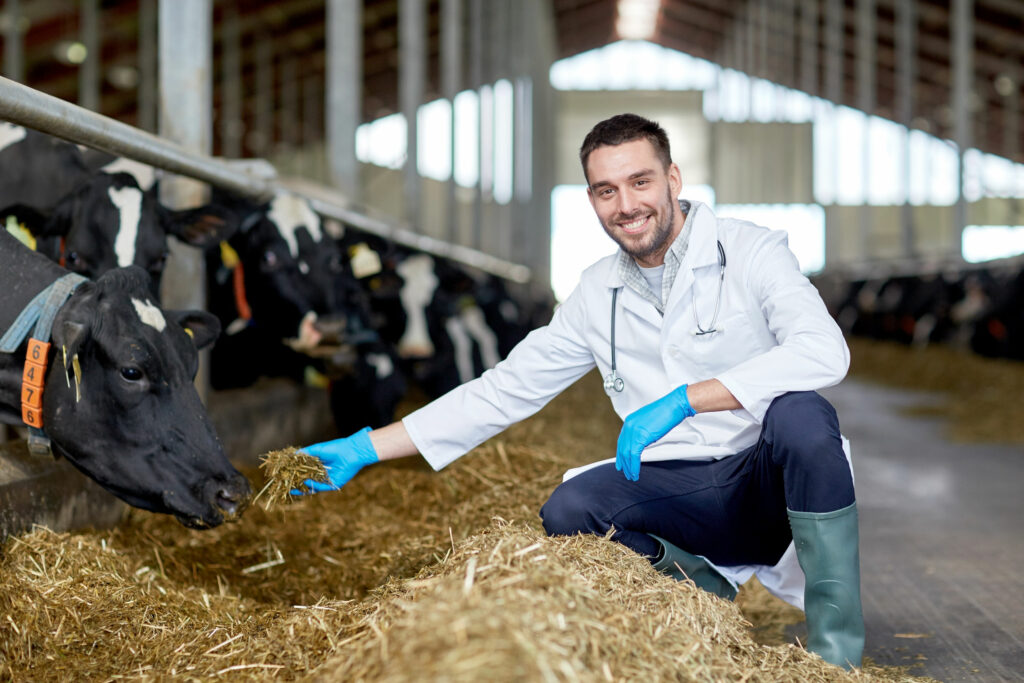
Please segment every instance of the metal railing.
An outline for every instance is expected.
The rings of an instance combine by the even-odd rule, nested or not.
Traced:
[[[529,267],[492,256],[483,252],[418,233],[406,224],[369,216],[364,212],[352,208],[350,199],[337,189],[311,181],[293,179],[285,180],[246,170],[245,166],[195,153],[167,140],[33,89],[0,76],[0,119],[50,134],[80,144],[208,183],[253,198],[264,200],[279,192],[288,192],[308,199],[315,211],[326,217],[336,219],[354,228],[389,239],[398,244],[456,262],[520,283],[527,283],[532,275]]]

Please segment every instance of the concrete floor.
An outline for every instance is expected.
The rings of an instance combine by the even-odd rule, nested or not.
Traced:
[[[843,432],[851,440],[860,518],[863,605],[867,632],[865,655],[881,665],[913,665],[912,673],[947,681],[1024,681],[1024,447],[1004,445],[957,444],[947,440],[942,420],[901,414],[901,409],[936,400],[927,393],[894,390],[847,379],[841,385],[822,392],[836,407]]]

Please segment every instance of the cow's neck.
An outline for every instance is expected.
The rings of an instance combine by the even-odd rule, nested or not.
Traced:
[[[0,229],[0,334],[8,329],[17,317],[36,295],[67,271],[45,257],[26,248],[5,230]],[[20,396],[22,371],[24,364],[24,344],[15,354],[0,353],[0,421],[20,423]]]
[[[0,229],[0,289],[0,332],[5,331],[37,294],[56,280],[67,271],[44,256],[28,249],[5,230]]]

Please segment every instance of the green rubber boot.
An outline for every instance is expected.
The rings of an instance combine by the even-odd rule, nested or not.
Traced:
[[[648,534],[662,545],[663,551],[661,559],[653,564],[654,568],[680,581],[690,578],[699,588],[730,601],[735,599],[737,592],[731,583],[703,559],[685,551],[657,536]]]
[[[865,635],[861,603],[858,540],[858,520],[855,502],[849,506],[833,512],[819,513],[788,511],[799,563],[805,575],[805,610],[808,633],[807,648],[829,662],[848,669],[861,666]]]

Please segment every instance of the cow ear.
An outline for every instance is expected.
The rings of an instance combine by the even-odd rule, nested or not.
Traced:
[[[226,209],[211,204],[201,207],[175,211],[168,210],[163,213],[162,218],[165,230],[189,245],[203,249],[214,246],[231,237],[237,229],[239,224],[233,213]]]
[[[46,219],[37,233],[41,236],[52,237],[60,237],[65,236],[70,232],[75,220],[80,202],[80,191],[76,191],[61,199]]]
[[[192,339],[197,349],[201,349],[213,343],[219,335],[221,330],[221,325],[217,317],[207,312],[198,310],[185,310],[181,311],[165,311],[167,315],[184,329]]]
[[[65,320],[53,328],[53,335],[54,345],[57,350],[58,356],[62,358],[64,371],[70,379],[71,370],[74,366],[75,358],[90,335],[90,327],[85,323],[73,320]]]

